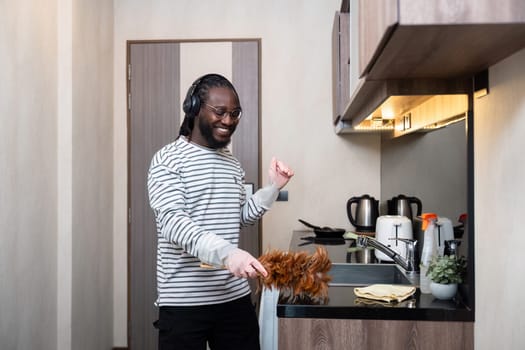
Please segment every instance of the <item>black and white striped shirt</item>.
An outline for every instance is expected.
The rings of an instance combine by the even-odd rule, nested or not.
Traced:
[[[153,156],[148,175],[148,188],[150,204],[155,214],[158,238],[157,259],[157,285],[158,297],[156,306],[185,306],[221,303],[233,300],[251,293],[246,279],[234,277],[227,269],[206,269],[200,267],[201,261],[217,265],[222,265],[227,254],[238,245],[240,226],[248,224],[252,224],[262,216],[268,208],[262,204],[256,193],[247,202],[244,185],[244,172],[240,164],[227,148],[219,149],[209,149],[189,142],[181,136],[176,141],[163,147]]]

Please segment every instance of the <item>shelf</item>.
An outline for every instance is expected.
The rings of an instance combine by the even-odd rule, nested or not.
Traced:
[[[418,107],[436,95],[465,95],[472,91],[472,84],[471,79],[414,79],[392,80],[367,80],[363,79],[358,86],[344,112],[342,116],[335,125],[336,133],[340,134],[345,133],[382,132],[392,130],[379,128],[375,129],[363,130],[358,127],[366,118],[381,117],[381,112],[388,108],[387,114],[389,118],[398,118]],[[440,118],[439,113],[434,113],[436,118]]]

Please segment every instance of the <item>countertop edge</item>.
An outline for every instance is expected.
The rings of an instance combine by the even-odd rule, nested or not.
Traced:
[[[277,318],[309,318],[332,319],[360,319],[383,320],[402,320],[425,321],[462,322],[474,322],[474,315],[471,309],[452,310],[440,309],[417,309],[375,308],[329,307],[325,307],[318,305],[297,305],[277,304]]]

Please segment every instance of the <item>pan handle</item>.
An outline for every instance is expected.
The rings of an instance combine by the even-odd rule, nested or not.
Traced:
[[[301,219],[298,219],[298,221],[302,223],[308,227],[315,229],[322,229],[321,227],[313,225]]]

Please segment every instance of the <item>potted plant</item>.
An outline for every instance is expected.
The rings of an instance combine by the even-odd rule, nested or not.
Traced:
[[[456,294],[458,283],[462,283],[466,272],[466,259],[463,257],[445,255],[434,257],[430,263],[426,274],[431,281],[430,288],[433,295],[437,298],[443,300],[449,300]]]

